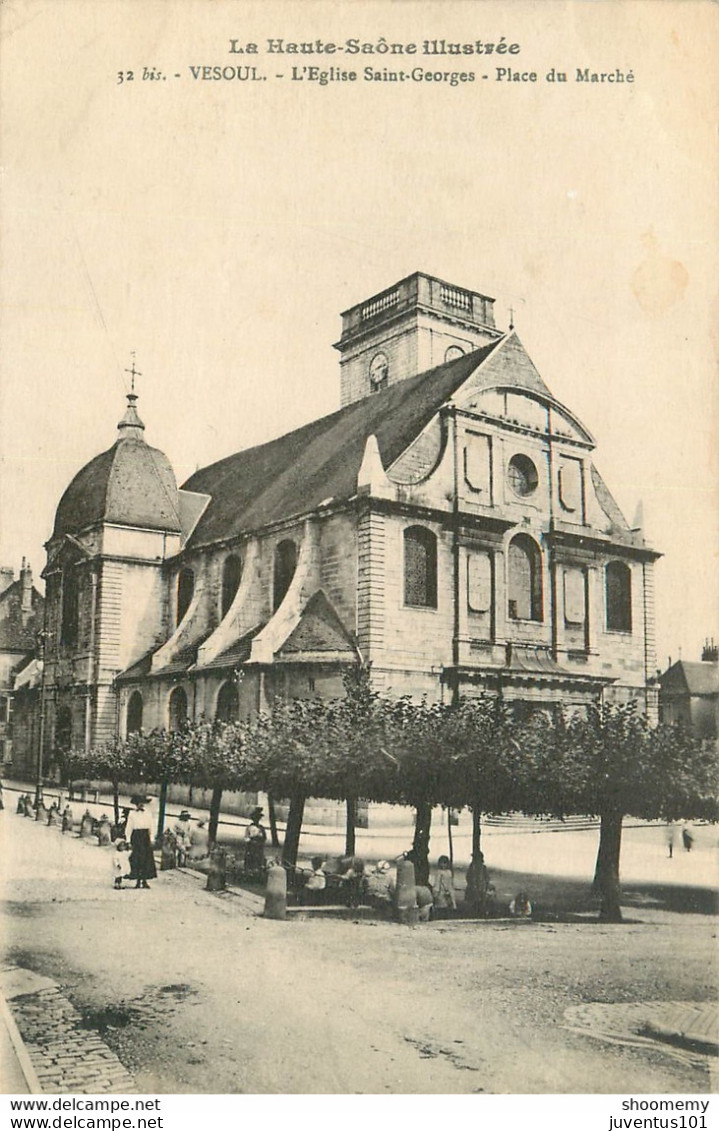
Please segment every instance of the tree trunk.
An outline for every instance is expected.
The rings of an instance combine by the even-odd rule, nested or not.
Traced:
[[[215,786],[212,791],[209,814],[208,834],[210,842],[213,844],[216,842],[220,816],[220,808],[223,791],[221,786]]]
[[[356,839],[355,830],[357,814],[357,799],[349,796],[346,800],[346,825],[345,854],[348,856],[354,856],[356,849]]]
[[[472,809],[472,845],[471,856],[473,861],[479,858],[481,851],[481,823],[482,811],[480,805],[475,805]]]
[[[163,780],[160,787],[158,810],[158,818],[156,836],[156,846],[161,846],[164,829],[168,787],[168,780]]]
[[[113,790],[114,823],[117,827],[120,822],[119,791],[119,782],[113,778],[112,784]]]
[[[414,859],[416,882],[425,887],[429,881],[429,845],[431,826],[432,806],[425,801],[416,806],[415,828],[412,849]]]
[[[296,865],[305,803],[305,796],[301,793],[294,793],[290,800],[290,806],[287,821],[285,837],[282,853],[282,865],[293,867]]]
[[[609,922],[622,922],[620,896],[619,867],[622,827],[622,813],[610,812],[601,815],[600,836],[593,887],[601,899],[599,917],[600,921]]]
[[[450,869],[453,874],[454,871],[454,858],[453,845],[452,822],[452,808],[450,805],[447,809],[448,841],[448,852],[450,864]]]
[[[271,842],[273,848],[278,848],[280,844],[277,828],[276,813],[275,809],[274,798],[272,794],[267,794]]]

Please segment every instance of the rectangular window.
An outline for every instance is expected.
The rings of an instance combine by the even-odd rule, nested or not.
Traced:
[[[408,527],[404,532],[404,601],[407,606],[437,608],[437,538],[427,527]]]

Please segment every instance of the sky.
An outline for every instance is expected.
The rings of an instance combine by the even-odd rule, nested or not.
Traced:
[[[114,442],[135,350],[140,410],[148,442],[168,453],[180,483],[198,467],[298,426],[339,406],[339,313],[418,269],[494,297],[497,322],[505,329],[511,307],[519,335],[553,394],[579,416],[597,440],[595,462],[630,522],[641,503],[647,541],[664,554],[657,567],[657,659],[698,659],[705,636],[719,637],[719,431],[716,268],[719,225],[715,123],[717,6],[705,0],[395,3],[154,0],[17,0],[0,8],[0,182],[1,562],[17,568],[25,555],[39,574],[59,497],[79,467]],[[302,40],[417,43],[416,56],[341,53],[296,57],[267,50],[267,39]],[[516,53],[426,57],[420,43],[433,38],[520,46]],[[472,81],[367,81],[364,67],[474,73]],[[194,79],[191,67],[256,65],[255,82]],[[357,71],[357,81],[294,81],[292,66]],[[576,69],[633,76],[634,82],[577,82]],[[230,40],[258,43],[258,55],[230,53]],[[498,66],[535,79],[500,80]],[[545,81],[550,69],[566,71],[567,83]],[[142,79],[143,68],[158,68],[167,79]]]

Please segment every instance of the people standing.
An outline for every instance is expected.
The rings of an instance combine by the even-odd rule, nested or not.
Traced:
[[[157,875],[152,846],[151,833],[153,825],[153,816],[146,806],[146,799],[140,795],[135,795],[131,800],[135,807],[130,813],[126,824],[125,837],[130,845],[130,878],[136,881],[135,888],[149,889],[148,879],[155,879]]]
[[[477,917],[484,918],[488,915],[495,892],[494,887],[491,882],[488,870],[485,864],[483,854],[481,850],[471,861],[466,874],[465,905],[469,914]]]
[[[691,852],[694,844],[694,831],[691,825],[685,822],[682,828],[682,838],[683,846],[686,852]]]
[[[176,841],[177,847],[177,863],[179,867],[184,867],[188,851],[189,852],[191,841],[191,814],[187,809],[183,809],[172,828],[172,832]]]
[[[673,858],[673,852],[676,835],[676,826],[674,822],[669,822],[666,827],[665,832],[665,840],[667,847],[669,859]]]
[[[125,870],[127,863],[128,844],[122,840],[118,840],[115,844],[111,857],[111,871],[113,879],[114,890],[122,890],[122,881],[125,875]]]
[[[432,887],[434,895],[434,906],[436,911],[443,912],[456,909],[457,905],[452,872],[449,857],[442,855],[438,858],[437,870]]]
[[[261,823],[263,812],[262,807],[256,807],[250,815],[250,823],[246,828],[244,837],[245,845],[244,865],[247,872],[252,872],[262,871],[264,867],[264,847],[267,837],[267,831]]]

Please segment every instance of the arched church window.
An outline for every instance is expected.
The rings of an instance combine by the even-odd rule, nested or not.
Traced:
[[[57,712],[55,730],[55,746],[58,752],[64,753],[70,750],[72,746],[72,715],[69,707],[60,707]]]
[[[178,731],[182,729],[187,720],[188,714],[188,704],[187,695],[183,687],[176,687],[170,695],[169,704],[169,729],[172,731]]]
[[[237,720],[239,712],[239,702],[237,686],[234,681],[229,680],[222,684],[218,695],[215,714],[216,720],[224,722],[233,722]]]
[[[543,620],[542,579],[542,566],[540,550],[534,541],[526,534],[519,534],[510,543],[508,557],[508,615],[510,620],[526,620],[539,621]]]
[[[177,611],[176,624],[180,624],[187,612],[194,593],[194,586],[195,582],[193,569],[185,566],[180,572],[178,576],[177,589]]]
[[[134,690],[131,695],[127,706],[126,727],[126,734],[141,732],[143,719],[143,699],[141,694],[138,690]]]
[[[404,530],[404,605],[416,607],[437,608],[437,539],[432,531],[422,526],[413,526]]]
[[[63,570],[62,579],[61,639],[62,644],[72,648],[77,644],[78,634],[79,606],[78,577],[75,562],[66,564]]]
[[[231,555],[223,562],[221,613],[223,619],[232,604],[240,584],[242,573],[242,559],[236,555]]]
[[[632,626],[631,570],[625,562],[614,561],[607,564],[605,574],[606,625],[608,631],[631,632]]]
[[[276,610],[282,602],[288,590],[294,575],[297,563],[297,549],[295,543],[291,540],[283,540],[275,547],[274,560],[273,587],[273,609]]]

